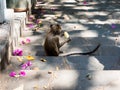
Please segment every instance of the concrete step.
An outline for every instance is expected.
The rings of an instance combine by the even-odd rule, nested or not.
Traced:
[[[30,68],[25,69],[27,70],[34,70],[34,68],[38,68],[40,70],[119,70],[120,68],[120,57],[118,56],[75,56],[63,57],[61,56],[57,57],[53,56],[55,57],[43,56],[33,56],[34,58],[34,60],[31,60],[32,66],[31,64]],[[28,61],[26,57],[27,56],[12,56],[11,59],[11,64],[12,65],[8,66],[8,71],[15,70],[20,70],[22,69],[20,65],[21,65],[22,62],[19,61],[18,58],[22,58],[23,63]],[[44,59],[46,61],[41,61]]]
[[[120,26],[116,25],[119,26],[115,28],[117,29],[113,29],[109,26],[111,25],[105,25],[107,26],[98,24],[95,25],[93,24],[83,25],[79,24],[75,23],[77,24],[66,24],[62,26],[63,31],[67,31],[71,36],[71,37],[75,37],[73,36],[76,35],[80,37],[119,37],[119,33],[120,35],[119,31],[118,27]],[[47,33],[45,32],[50,30],[48,29],[43,29],[47,31],[40,31],[42,30],[34,31],[23,31],[23,36],[24,38],[34,36],[38,37],[36,36],[43,36]]]
[[[102,11],[98,10],[94,9],[96,10],[86,10],[72,9],[68,10],[70,9],[65,9],[64,8],[63,6],[63,10],[55,9],[57,10],[53,11],[52,10],[48,8],[49,9],[44,9],[44,13],[41,18],[47,18],[48,20],[48,17],[54,18],[58,17],[59,18],[66,18],[67,15],[71,20],[71,18],[80,19],[85,18],[85,19],[89,18],[95,20],[93,19],[98,19],[102,21],[104,21],[110,19],[116,19],[120,18],[119,14],[120,16],[120,11],[116,11],[112,9],[114,11],[100,10]],[[63,11],[64,10],[64,13]]]
[[[62,47],[61,48],[62,52],[63,50],[63,54],[61,54],[61,55],[73,53],[78,53],[79,52],[80,53],[89,52],[96,48],[96,47],[98,44],[98,43],[91,45],[86,45],[88,44],[84,45],[79,45],[78,42],[79,41],[72,43],[71,41],[70,43],[65,45]],[[15,48],[18,49],[19,48],[23,50],[23,55],[30,55],[28,54],[39,56],[45,56],[44,47],[41,45],[28,45],[24,46],[20,46]],[[98,56],[111,56],[111,55],[115,56],[119,56],[120,51],[120,47],[118,46],[107,46],[101,45],[99,48],[93,55]]]
[[[93,6],[86,6],[84,5],[84,6],[80,6],[80,5],[67,4],[67,5],[46,5],[46,6],[41,5],[40,7],[43,6],[44,7],[44,10],[47,10],[48,12],[51,12],[51,11],[48,11],[49,10],[53,8],[55,8],[55,11],[62,11],[63,10],[63,11],[72,10],[73,12],[78,12],[79,11],[83,12],[84,10],[85,12],[97,12],[100,11],[101,13],[102,11],[108,11],[108,12],[115,11],[115,12],[119,12],[120,10],[119,8],[120,8],[120,6],[116,5],[116,6],[114,5],[115,6],[105,5],[105,4],[102,5],[102,4],[98,6],[95,6],[93,5]],[[66,13],[70,13],[70,11],[66,12]],[[109,6],[107,7],[107,6]],[[49,9],[47,10],[47,9]],[[48,6],[48,7],[47,6]],[[106,7],[105,7],[106,6]],[[37,8],[38,8],[38,7]],[[64,9],[63,8],[64,8]]]
[[[119,34],[119,30],[120,26],[118,22],[118,25],[116,21],[116,23],[111,22],[110,24],[110,21],[108,25],[108,23],[106,24],[107,23],[103,24],[102,22],[98,23],[96,22],[100,22],[99,21],[95,21],[96,23],[92,22],[88,23],[84,23],[88,21],[87,20],[83,20],[79,21],[75,20],[76,21],[72,20],[74,21],[71,20],[71,21],[64,22],[64,20],[59,20],[57,21],[61,26],[63,31],[67,31],[68,32],[72,35],[72,34],[74,35],[75,33],[79,35],[81,37],[96,37],[101,36],[99,37],[108,36],[112,36],[116,37],[114,36],[119,36],[120,32]],[[43,24],[45,25],[43,26],[47,28],[42,28],[39,30],[35,31],[33,29],[33,31],[31,30],[23,31],[23,35],[24,37],[29,36],[36,35],[40,35],[44,34],[43,35],[47,32],[48,32],[50,27],[49,27],[51,23],[47,24]]]
[[[96,45],[96,43],[99,43],[104,46],[115,46],[120,45],[120,39],[119,41],[120,38],[118,37],[108,37],[110,36],[104,37],[90,37],[86,35],[86,38],[84,34],[84,37],[82,37],[82,33],[75,31],[73,32],[71,32],[69,33],[72,41],[71,40],[70,44],[77,44],[81,46],[82,45]],[[28,45],[26,46],[31,45],[43,45],[44,44],[45,36],[46,35],[41,34],[43,35],[39,35],[33,36],[23,37],[19,39],[19,44],[22,46]],[[27,39],[30,39],[30,43],[28,44],[22,44],[22,40],[23,41]],[[63,38],[62,36],[61,41],[65,40],[64,36]]]
[[[36,6],[36,8],[38,8],[42,6],[42,7],[47,8],[56,8],[60,10],[63,10],[61,9],[66,10],[75,10],[79,9],[81,11],[88,11],[86,10],[93,11],[114,11],[112,10],[117,11],[119,11],[120,9],[119,10],[120,5],[118,3],[103,3],[97,2],[99,3],[91,2],[93,3],[88,2],[87,4],[81,3],[71,2],[67,1],[69,2],[63,2],[56,4],[58,3],[53,4],[47,3],[43,4],[39,4],[39,2]],[[110,5],[112,4],[112,6]]]
[[[48,71],[40,71],[42,70],[36,71],[30,70],[28,71],[24,71],[26,72],[26,76],[24,77],[14,78],[10,78],[8,75],[8,73],[4,74],[2,74],[1,83],[1,90],[18,90],[16,89],[23,90],[32,90],[37,88],[37,90],[104,90],[119,90],[120,88],[120,71],[98,71],[74,70],[69,70],[55,71],[51,71],[51,73]],[[65,82],[62,82],[63,81]]]
[[[92,4],[90,4],[84,5],[80,3],[81,4],[75,3],[63,3],[55,4],[57,3],[53,4],[48,3],[46,4],[40,4],[40,8],[42,6],[43,6],[44,14],[48,14],[47,15],[43,15],[43,17],[48,17],[48,15],[58,14],[62,16],[64,16],[67,14],[68,15],[72,17],[73,16],[75,18],[79,18],[84,16],[82,15],[86,16],[90,17],[88,18],[93,17],[97,19],[98,17],[98,15],[102,15],[102,16],[101,17],[103,22],[103,19],[107,20],[109,18],[114,15],[113,14],[113,13],[117,13],[120,12],[120,8],[119,10],[120,5],[118,4],[112,4],[112,5],[107,3],[107,4],[102,3],[104,4],[101,4],[101,3],[93,5],[95,4],[90,5]],[[103,15],[108,15],[106,17],[104,16]],[[38,6],[39,8],[39,5],[37,5]],[[118,14],[117,17],[119,16]],[[63,18],[65,17],[61,17]]]
[[[53,6],[57,7],[64,6],[76,6],[83,7],[81,6],[85,7],[84,6],[90,7],[91,6],[98,7],[103,6],[100,8],[104,7],[105,9],[105,6],[103,5],[109,6],[111,3],[113,7],[114,5],[116,7],[117,5],[118,7],[120,2],[118,0],[118,3],[113,2],[115,1],[111,2],[107,2],[105,3],[100,1],[96,2],[95,1],[91,2],[88,1],[85,5],[83,2],[77,3],[79,2],[71,2],[67,1],[69,2],[57,2],[47,3],[49,2],[43,3],[39,3],[39,1],[36,5],[36,7],[43,6],[52,6],[53,8]],[[79,1],[81,0],[76,0]],[[112,1],[113,0],[111,0],[111,1]]]
[[[104,19],[104,15],[102,18],[102,16],[98,16],[98,19],[97,19],[94,17],[90,17],[90,18],[86,16],[82,16],[78,19],[71,18],[67,20],[63,19],[59,19],[59,17],[56,21],[61,23],[62,24],[66,24],[64,23],[69,24],[73,23],[76,24],[77,23],[83,25],[91,24],[96,25],[96,24],[101,25],[109,25],[114,24],[116,25],[120,24],[119,20],[115,19],[110,19],[112,18],[108,19],[110,18],[106,19]]]

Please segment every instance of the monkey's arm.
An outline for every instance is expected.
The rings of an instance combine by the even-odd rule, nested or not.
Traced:
[[[64,44],[69,42],[70,41],[72,40],[70,38],[60,43],[59,41],[59,37],[57,41],[59,42],[57,42],[58,48],[61,48]]]

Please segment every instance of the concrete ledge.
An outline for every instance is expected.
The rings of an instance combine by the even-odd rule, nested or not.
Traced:
[[[27,16],[26,12],[15,12],[14,14],[15,18],[13,19],[20,21],[20,26],[21,24],[20,29],[20,36],[22,36],[22,34],[25,29],[26,25],[25,25],[27,21],[26,22]]]
[[[9,62],[8,60],[9,56],[8,51],[9,53],[9,47],[10,49],[9,45],[9,41],[10,29],[10,25],[8,24],[2,24],[0,28],[0,34],[1,32],[0,37],[0,65],[1,63],[0,68],[2,70],[6,68],[6,64],[7,66]]]

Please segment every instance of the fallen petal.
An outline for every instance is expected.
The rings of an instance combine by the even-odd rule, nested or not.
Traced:
[[[26,75],[25,71],[20,71],[19,75],[23,77],[26,76]]]
[[[16,73],[17,72],[11,71],[13,72],[10,72],[9,76],[11,77],[15,77]]]
[[[31,61],[27,61],[27,66],[31,66],[32,64],[32,62]]]

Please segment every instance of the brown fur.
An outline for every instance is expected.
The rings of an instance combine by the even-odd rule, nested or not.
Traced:
[[[64,42],[60,43],[59,38],[61,34],[61,26],[58,24],[53,24],[55,25],[50,25],[50,31],[47,35],[45,40],[44,47],[45,51],[47,56],[59,56],[59,55],[61,51],[60,52],[60,47],[61,47],[66,43],[70,41],[70,39],[65,40]]]

